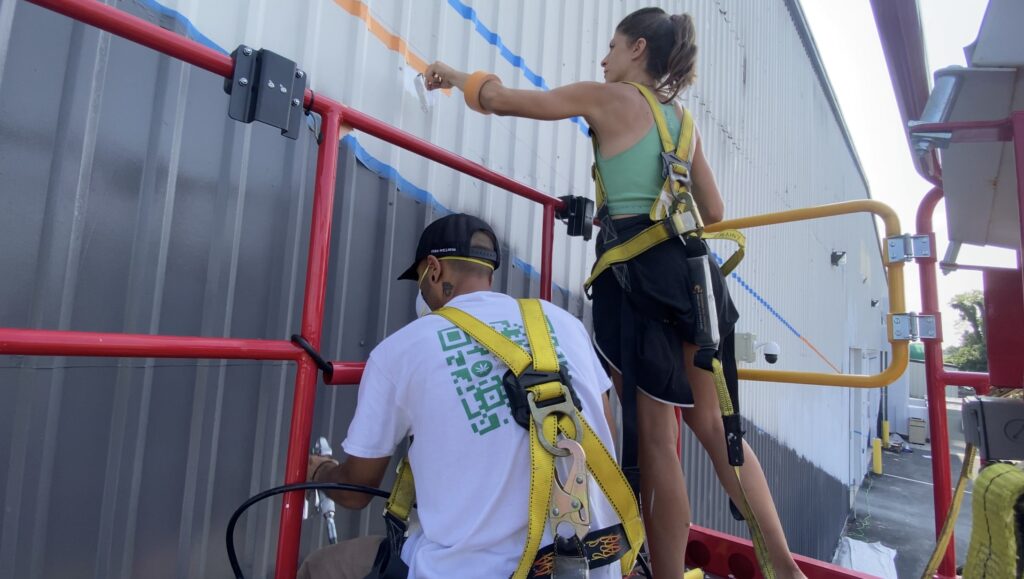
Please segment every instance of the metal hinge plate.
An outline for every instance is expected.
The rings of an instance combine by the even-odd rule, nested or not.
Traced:
[[[914,341],[920,339],[935,339],[937,335],[936,328],[936,319],[934,315],[923,315],[915,313],[903,313],[901,314],[892,314],[892,339],[902,341]]]
[[[930,235],[917,235],[903,234],[905,235],[890,237],[886,238],[888,259],[890,263],[899,262],[909,262],[917,258],[930,257],[932,256]]]

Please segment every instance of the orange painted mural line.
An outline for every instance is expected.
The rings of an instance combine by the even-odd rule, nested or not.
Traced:
[[[809,341],[804,337],[800,335],[800,339],[813,351],[827,364],[837,373],[842,373],[841,369],[836,366],[824,355]]]

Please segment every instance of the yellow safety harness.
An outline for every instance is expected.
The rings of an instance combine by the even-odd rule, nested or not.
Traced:
[[[595,263],[584,287],[587,294],[595,280],[613,265],[627,262],[659,244],[678,237],[685,242],[702,239],[727,239],[737,244],[738,249],[720,268],[723,275],[728,275],[741,261],[745,252],[745,237],[739,231],[729,230],[710,234],[704,232],[704,225],[698,208],[691,192],[691,178],[690,171],[696,147],[696,132],[693,117],[689,110],[684,109],[678,140],[673,142],[664,113],[655,95],[646,87],[637,83],[629,83],[639,90],[650,106],[661,139],[664,183],[658,197],[650,209],[649,218],[655,223],[626,241],[606,250]],[[721,413],[725,426],[727,450],[743,499],[739,508],[748,525],[761,571],[766,579],[775,577],[763,534],[746,497],[740,477],[740,468],[743,463],[742,433],[739,416],[735,413],[720,360],[712,357],[708,369],[712,371]],[[602,177],[595,161],[592,171],[597,191],[596,196],[600,215],[605,208],[607,196]],[[598,153],[596,140],[594,140],[595,160]]]
[[[559,547],[565,541],[576,544],[584,564],[600,564],[600,559],[620,556],[621,575],[631,573],[644,540],[643,526],[635,496],[614,459],[580,412],[566,372],[560,366],[540,301],[523,298],[519,303],[530,348],[529,352],[478,319],[455,307],[445,307],[433,312],[459,327],[508,366],[511,377],[506,376],[506,385],[511,381],[523,387],[522,397],[509,395],[514,419],[529,430],[530,450],[530,502],[528,506],[527,540],[513,579],[550,576],[558,565]],[[594,477],[619,517],[620,525],[590,533],[588,473]],[[411,469],[403,460],[384,518],[393,517],[406,522],[415,498]],[[555,457],[567,457],[571,462],[564,483],[556,476]],[[545,522],[549,522],[554,542],[552,548],[540,549]],[[564,539],[558,532],[563,522],[573,529],[575,535]]]
[[[738,249],[721,267],[722,275],[728,275],[743,258],[745,250],[745,236],[737,230],[729,230],[715,233],[705,233],[701,215],[690,190],[691,181],[690,170],[696,148],[696,134],[694,121],[691,112],[684,108],[677,145],[672,139],[664,113],[655,95],[646,87],[637,83],[629,83],[641,92],[649,104],[655,120],[662,146],[663,171],[665,180],[658,197],[652,205],[649,216],[655,223],[628,240],[605,251],[593,266],[591,274],[584,284],[585,291],[589,293],[590,287],[598,277],[613,265],[626,262],[663,242],[673,238],[694,236],[705,239],[724,239],[737,243]],[[596,199],[599,213],[605,208],[607,197],[602,177],[596,163],[591,167],[596,186]],[[598,153],[597,142],[593,140],[595,159]]]

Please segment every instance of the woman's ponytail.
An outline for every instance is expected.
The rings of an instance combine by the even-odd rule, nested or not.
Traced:
[[[668,95],[670,100],[674,98],[683,90],[692,84],[696,75],[696,59],[697,53],[695,25],[690,14],[668,15],[663,9],[652,7],[638,10],[625,17],[616,29],[632,41],[644,38],[647,44],[647,55],[646,70],[658,83],[657,90]]]
[[[666,73],[663,79],[657,88],[671,95],[670,99],[675,97],[683,90],[692,84],[696,76],[696,58],[697,54],[696,37],[696,31],[692,17],[686,13],[669,16],[675,32],[675,42],[667,60]]]

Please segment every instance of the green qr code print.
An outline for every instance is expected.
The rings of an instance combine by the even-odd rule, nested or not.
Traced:
[[[469,425],[473,432],[482,436],[511,423],[511,412],[502,381],[507,368],[488,351],[459,328],[454,326],[438,331],[438,337],[454,389],[464,411]],[[525,349],[529,350],[527,337],[522,324],[504,320],[490,324],[495,330]],[[558,339],[548,321],[549,327],[560,365],[566,366],[566,360],[559,346]]]

